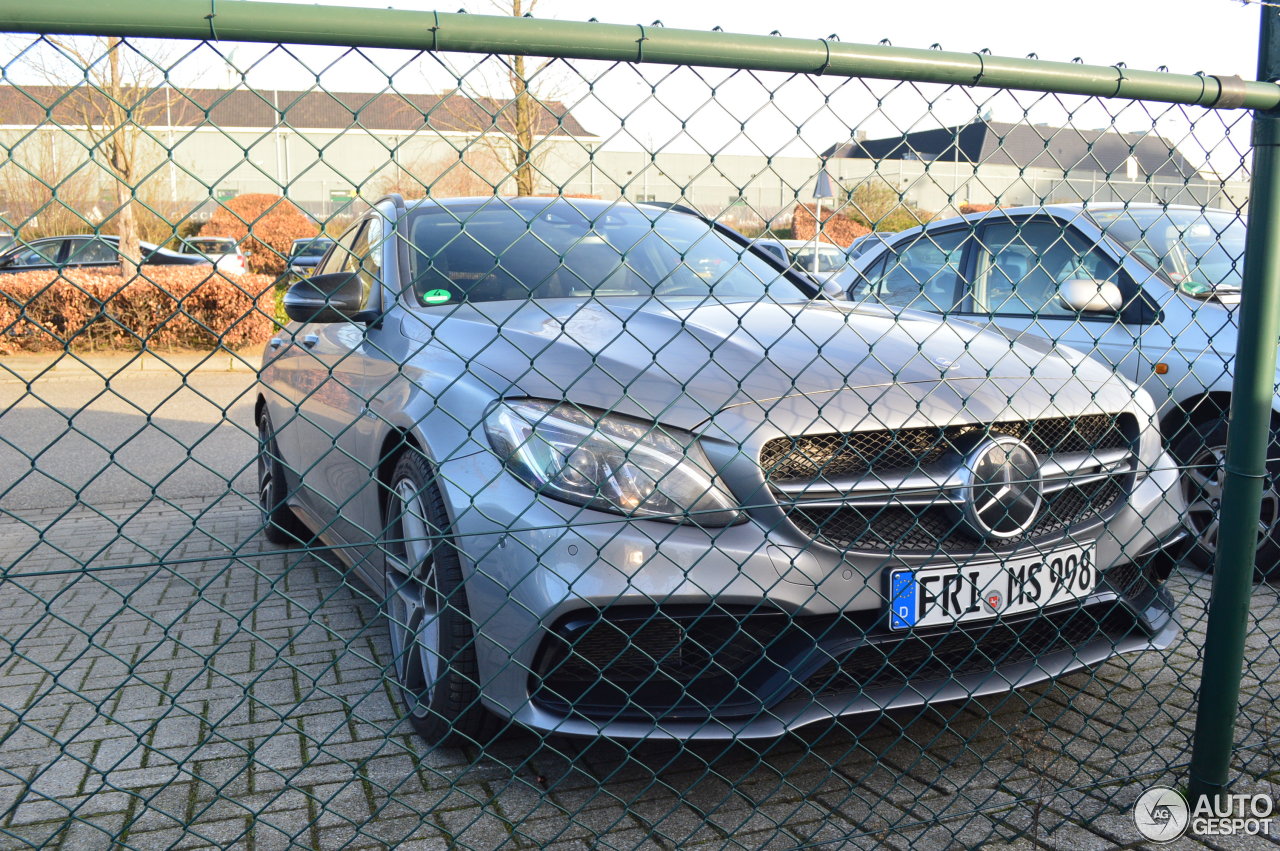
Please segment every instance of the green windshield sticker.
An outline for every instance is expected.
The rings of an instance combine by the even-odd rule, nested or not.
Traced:
[[[424,304],[437,304],[449,301],[454,297],[449,290],[441,289],[432,289],[422,294],[421,299]]]
[[[1199,296],[1209,292],[1213,288],[1203,282],[1187,279],[1180,284],[1180,289],[1185,293],[1192,296]]]

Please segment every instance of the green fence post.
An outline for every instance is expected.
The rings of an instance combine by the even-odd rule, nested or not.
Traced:
[[[1234,373],[1218,553],[1209,612],[1189,783],[1192,805],[1203,795],[1219,795],[1227,790],[1242,672],[1260,512],[1275,389],[1277,342],[1280,337],[1280,110],[1255,112],[1253,166],[1237,354]],[[1258,79],[1268,81],[1280,78],[1280,9],[1262,5]]]

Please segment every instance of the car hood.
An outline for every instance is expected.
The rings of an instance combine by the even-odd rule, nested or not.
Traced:
[[[1099,387],[1108,382],[1119,383],[1112,372],[1069,349],[1056,348],[1038,338],[1013,340],[970,324],[910,311],[897,315],[879,308],[825,302],[722,302],[700,305],[697,299],[616,298],[587,302],[566,299],[481,303],[416,310],[404,319],[405,333],[428,344],[422,352],[439,345],[466,362],[498,395],[564,399],[579,405],[635,415],[687,429],[695,428],[723,410],[743,406],[764,411],[774,402],[798,396],[817,400],[850,390],[958,382],[1004,388],[985,394],[1006,404],[1020,386],[1053,396],[1069,383]]]

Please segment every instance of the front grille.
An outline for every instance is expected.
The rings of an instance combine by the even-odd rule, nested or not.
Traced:
[[[1067,418],[998,422],[994,424],[915,428],[780,438],[767,442],[760,457],[765,474],[772,485],[815,485],[824,506],[806,504],[805,492],[789,492],[781,502],[785,515],[802,534],[836,549],[869,552],[926,553],[941,550],[962,553],[996,552],[1061,537],[1110,517],[1123,501],[1131,474],[1127,468],[1106,479],[1070,484],[1046,495],[1038,518],[1023,535],[1006,539],[984,539],[970,528],[955,505],[941,498],[933,504],[904,506],[895,502],[893,482],[927,467],[934,481],[944,481],[950,473],[944,462],[958,468],[962,457],[988,435],[1008,435],[1023,441],[1043,461],[1065,454],[1114,450],[1131,451],[1139,429],[1133,416],[1101,414]],[[883,499],[831,506],[831,479],[871,480],[883,486]]]
[[[932,552],[939,549],[968,552],[1006,549],[1058,536],[1070,529],[1108,518],[1124,496],[1124,486],[1118,478],[1110,478],[1079,486],[1071,486],[1046,496],[1039,520],[1023,536],[997,541],[980,539],[961,518],[958,511],[947,505],[918,508],[908,508],[892,505],[857,507],[850,506],[807,508],[800,504],[785,509],[790,520],[801,532],[838,549],[852,549],[874,552]]]
[[[905,636],[899,641],[863,645],[830,660],[804,681],[803,688],[812,695],[850,693],[992,671],[997,667],[1029,662],[1055,651],[1072,651],[1090,640],[1105,639],[1113,643],[1136,629],[1136,621],[1128,609],[1114,602],[1011,622],[1000,621],[950,630],[932,637]]]
[[[874,471],[877,475],[925,467],[938,462],[950,453],[962,453],[984,435],[1009,435],[1022,440],[1039,456],[1103,449],[1130,448],[1137,425],[1126,415],[1099,414],[1030,421],[997,422],[989,426],[978,424],[943,427],[926,427],[775,438],[766,443],[759,458],[767,481],[774,485],[865,474]]]

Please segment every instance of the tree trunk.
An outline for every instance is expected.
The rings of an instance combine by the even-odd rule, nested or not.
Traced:
[[[141,258],[140,241],[134,206],[133,165],[137,128],[130,126],[131,117],[120,104],[137,91],[136,81],[125,81],[120,62],[120,38],[112,37],[107,40],[109,76],[107,93],[112,101],[110,111],[116,131],[109,136],[107,151],[111,169],[114,173],[118,211],[113,218],[119,238],[119,273],[128,280],[137,276]]]
[[[127,280],[134,278],[138,274],[141,257],[140,241],[135,214],[132,187],[119,175],[116,184],[116,194],[119,210],[114,217],[119,238],[119,273]]]
[[[514,127],[516,140],[514,157],[517,194],[521,196],[533,195],[535,191],[536,175],[532,160],[532,151],[534,140],[535,102],[528,89],[528,81],[525,75],[525,60],[523,56],[514,56],[513,61],[513,71],[511,79],[515,103]]]

